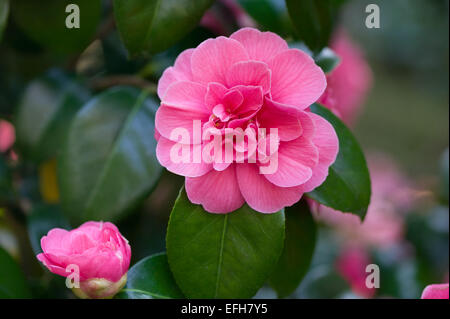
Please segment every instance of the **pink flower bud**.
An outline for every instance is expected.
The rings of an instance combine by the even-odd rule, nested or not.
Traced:
[[[12,124],[4,120],[0,120],[0,153],[6,152],[7,150],[11,148],[15,141],[15,130]]]
[[[436,284],[428,285],[424,290],[422,294],[421,299],[449,299],[449,284],[447,283],[445,284]]]
[[[87,222],[72,231],[56,228],[51,230],[41,240],[42,253],[36,256],[51,272],[61,276],[67,277],[66,285],[68,280],[75,294],[81,298],[108,298],[113,296],[125,285],[131,256],[131,249],[127,241],[120,233],[114,224],[107,222]]]

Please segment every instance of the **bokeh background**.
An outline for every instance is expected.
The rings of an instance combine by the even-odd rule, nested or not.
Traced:
[[[333,216],[341,213],[319,210],[316,217],[320,226],[317,236],[318,240],[312,264],[301,285],[290,298],[418,298],[426,284],[448,282],[449,244],[448,178],[449,100],[449,2],[445,0],[353,0],[346,3],[339,17],[339,23],[363,52],[372,71],[372,85],[359,109],[359,113],[352,129],[368,157],[374,184],[374,201],[369,211],[370,221],[361,226],[353,221],[336,221]],[[237,16],[227,0],[217,0],[200,25],[176,46],[155,56],[128,60],[125,51],[113,26],[101,40],[94,41],[81,55],[60,54],[48,51],[29,37],[11,15],[0,47],[0,119],[14,124],[15,109],[27,83],[51,68],[62,68],[91,79],[107,74],[120,75],[137,74],[154,84],[163,70],[173,63],[175,57],[182,49],[195,46],[207,37],[229,34],[242,25],[258,25],[244,10]],[[44,271],[35,259],[32,246],[26,228],[27,215],[38,204],[52,204],[58,209],[58,187],[54,160],[37,165],[28,161],[14,145],[0,149],[5,168],[11,166],[15,176],[14,187],[23,197],[18,205],[0,205],[0,245],[19,262],[26,276],[32,282],[34,297],[68,297],[60,280]],[[171,208],[184,179],[165,171],[154,191],[136,211],[118,225],[121,231],[129,240],[133,249],[133,262],[153,253],[165,250],[165,229]],[[379,265],[381,273],[380,288],[375,290],[365,289],[365,267],[369,262]],[[369,29],[365,27],[366,5],[372,3],[379,4],[381,16],[381,29]],[[273,15],[285,15],[284,1],[272,0],[274,7]],[[268,287],[263,287],[256,297],[271,298],[277,295]],[[104,20],[108,20],[109,1],[105,1]],[[275,29],[279,27],[260,25],[261,29]],[[5,140],[7,135],[5,127],[0,135]],[[94,83],[95,92],[103,83]]]

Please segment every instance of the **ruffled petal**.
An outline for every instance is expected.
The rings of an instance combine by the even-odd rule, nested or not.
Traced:
[[[246,61],[234,64],[230,69],[227,74],[227,84],[230,88],[238,85],[251,86],[262,86],[264,94],[270,92],[271,82],[271,72],[266,63],[255,61]]]
[[[323,118],[313,113],[309,113],[309,115],[314,121],[316,129],[315,134],[312,140],[314,144],[318,149],[319,153],[319,163],[314,167],[312,176],[306,183],[301,186],[304,192],[309,192],[322,184],[328,176],[329,168],[335,161],[339,150],[339,141],[333,126]]]
[[[194,81],[201,83],[218,82],[224,84],[226,83],[226,76],[229,70],[235,63],[248,60],[248,56],[243,46],[237,41],[223,37],[219,37],[214,39],[209,39],[200,44],[194,51],[191,58],[191,64]]]
[[[326,78],[321,68],[317,66],[312,58],[302,51],[297,49],[289,49],[275,56],[268,64],[272,72],[272,85],[271,89],[272,99],[277,102],[291,105],[296,107],[301,110],[306,108],[318,100],[326,88]]]
[[[196,177],[201,176],[212,170],[213,166],[211,163],[206,163],[200,156],[200,161],[194,162],[194,151],[201,156],[202,144],[190,145],[181,145],[168,139],[161,137],[157,144],[156,153],[158,159],[162,166],[166,167],[167,170],[176,174],[189,177]],[[182,151],[183,146],[186,151],[186,156],[183,156]]]
[[[236,164],[236,172],[240,191],[248,205],[255,210],[264,213],[274,213],[287,206],[290,206],[299,201],[303,193],[301,188],[297,187],[279,187],[271,183],[262,175],[259,172],[258,166],[254,164],[243,163],[243,164]]]
[[[272,57],[288,49],[289,48],[285,40],[280,37],[276,34],[271,32],[260,32],[259,30],[252,28],[244,28],[237,31],[230,36],[230,38],[239,41],[245,48],[248,54],[249,59],[259,61],[266,62],[270,61]]]
[[[235,169],[235,165],[229,165],[225,170],[221,171],[212,170],[208,173],[200,177],[194,178],[186,178],[186,182],[185,185],[187,194],[191,202],[197,204],[201,204],[206,211],[213,213],[228,213],[234,211],[239,208],[244,204],[244,199],[241,195],[237,181]]]
[[[263,174],[271,183],[281,187],[291,187],[303,184],[311,178],[313,168],[317,165],[319,157],[319,153],[315,145],[310,140],[300,137],[295,140],[281,143],[279,147],[277,155],[278,161],[278,166],[274,174]]]
[[[161,100],[164,96],[168,87],[172,84],[178,81],[192,81],[193,79],[191,68],[191,57],[194,49],[187,49],[180,54],[176,60],[174,66],[166,69],[162,75],[158,83],[157,93]]]

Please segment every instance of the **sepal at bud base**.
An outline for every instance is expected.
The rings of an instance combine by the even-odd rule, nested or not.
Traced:
[[[94,278],[90,279],[80,282],[80,288],[72,288],[73,293],[78,297],[82,299],[109,299],[114,297],[125,285],[127,281],[127,274],[124,274],[118,282],[112,282],[103,278]]]

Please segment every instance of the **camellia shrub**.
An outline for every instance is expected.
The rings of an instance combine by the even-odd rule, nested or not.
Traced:
[[[262,287],[270,286],[280,298],[290,296],[299,286],[311,265],[317,236],[317,221],[336,215],[340,226],[350,217],[355,228],[365,220],[371,201],[371,180],[364,152],[350,129],[373,79],[362,52],[337,22],[343,1],[311,1],[115,0],[111,1],[89,0],[0,0],[0,38],[7,57],[16,63],[0,71],[1,82],[10,94],[0,100],[0,214],[27,233],[25,243],[19,240],[0,250],[0,275],[9,274],[13,280],[0,280],[0,297],[72,297],[69,289],[80,298],[253,298]],[[366,250],[350,249],[341,256],[338,269],[364,297],[375,294],[360,287],[365,275],[352,270],[353,261],[364,263]],[[41,276],[32,290],[15,260],[26,248],[31,259],[21,260]],[[424,298],[441,294],[442,286],[430,286],[424,293]]]

